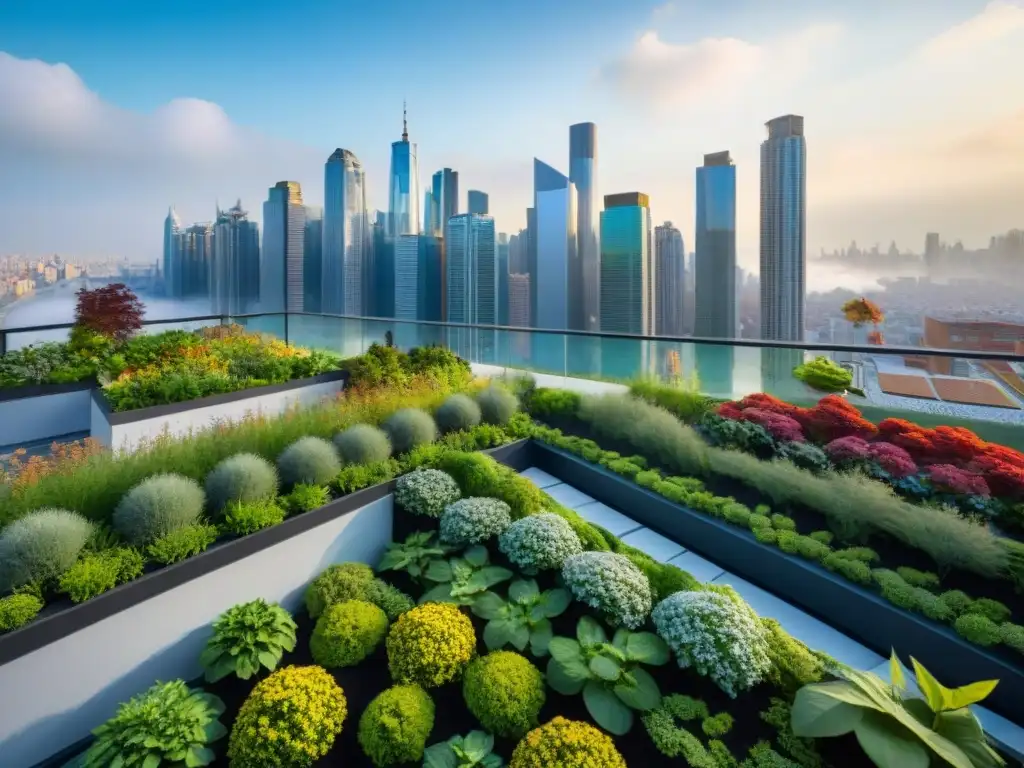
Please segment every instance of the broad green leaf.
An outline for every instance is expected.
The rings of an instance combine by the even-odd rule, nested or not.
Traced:
[[[454,557],[448,561],[452,571],[452,581],[466,581],[473,573],[476,569],[463,558]]]
[[[479,617],[486,620],[496,619],[502,615],[506,607],[506,603],[497,594],[487,591],[477,595],[473,602],[471,609],[474,614]]]
[[[927,728],[931,728],[934,720],[935,716],[931,709],[925,701],[915,696],[906,698],[902,701],[904,709],[922,725]]]
[[[431,581],[438,582],[450,582],[453,578],[453,570],[451,564],[445,560],[438,559],[431,561],[424,574],[425,578]]]
[[[892,648],[890,660],[890,676],[892,685],[902,690],[906,690],[906,681],[903,673],[902,666],[894,649]]]
[[[546,670],[547,682],[553,690],[564,695],[576,695],[582,690],[589,677],[589,670],[581,660],[568,665],[563,664],[552,658],[548,663]]]
[[[423,604],[429,602],[433,602],[448,603],[453,602],[451,592],[451,584],[447,583],[443,583],[437,585],[423,594],[419,600],[419,604]]]
[[[525,649],[530,639],[530,630],[524,623],[511,624],[510,642],[517,650],[521,651]]]
[[[475,586],[479,585],[481,590],[486,589],[510,579],[514,575],[512,571],[506,568],[499,566],[486,566],[473,574],[468,580],[467,583]]]
[[[540,593],[536,581],[531,579],[527,580],[520,579],[512,582],[509,587],[509,600],[516,602],[525,602],[537,597]]]
[[[213,666],[223,652],[221,648],[217,645],[207,645],[201,654],[199,660],[200,665],[206,668]]]
[[[630,671],[634,682],[631,686],[617,685],[612,690],[618,698],[630,708],[642,711],[646,711],[658,707],[661,701],[661,693],[656,681],[652,675],[642,668],[638,667]]]
[[[159,768],[161,761],[161,757],[154,753],[148,753],[141,764],[141,768]]]
[[[483,758],[480,764],[480,768],[501,768],[504,764],[501,757],[493,753],[492,753]]]
[[[847,695],[848,684],[840,681],[805,686],[798,691],[793,704],[791,716],[791,726],[795,736],[807,738],[825,738],[843,735],[853,730],[862,718],[865,710],[864,706],[848,699],[856,699],[856,694],[852,697]]]
[[[983,701],[998,684],[999,680],[988,680],[973,683],[953,689],[946,689],[948,697],[948,709],[957,710]]]
[[[260,664],[269,670],[274,670],[280,658],[280,655],[265,650],[258,653],[258,659]]]
[[[535,625],[529,634],[529,640],[532,656],[541,657],[548,655],[548,645],[553,636],[553,631],[550,621],[545,619]]]
[[[207,743],[212,743],[226,736],[228,732],[226,727],[218,720],[212,720],[203,727],[204,734],[204,738]]]
[[[463,742],[463,748],[469,753],[473,754],[478,760],[493,750],[494,744],[494,737],[483,731],[476,730],[469,732]]]
[[[423,768],[457,768],[458,762],[448,742],[444,742],[430,746],[424,751],[424,757]]]
[[[598,725],[613,735],[624,735],[632,728],[634,716],[632,712],[618,697],[602,684],[592,680],[587,683],[583,690],[584,702],[590,715]]]
[[[615,632],[611,643],[613,647],[624,653],[626,652],[626,647],[628,639],[631,633],[628,629],[620,627]]]
[[[995,768],[1006,763],[988,746],[984,732],[979,722],[970,710],[965,707],[961,709],[939,713],[935,718],[934,731],[945,738],[961,750],[975,768]]]
[[[485,546],[477,544],[466,549],[463,555],[464,559],[472,566],[478,568],[484,566],[489,560],[488,552]]]
[[[597,677],[610,682],[615,682],[621,677],[622,669],[617,662],[603,655],[599,654],[591,658],[589,664],[590,671]]]
[[[597,620],[590,616],[583,616],[579,621],[577,627],[577,638],[581,646],[607,643],[608,639],[606,633]]]
[[[865,753],[878,768],[928,768],[930,761],[929,752],[911,732],[891,717],[875,710],[862,710],[864,714],[854,731],[858,741]]]
[[[569,638],[558,636],[551,639],[549,646],[549,651],[554,659],[563,663],[570,663],[576,661],[583,663],[580,644],[576,640]]]
[[[571,594],[568,590],[560,588],[554,588],[544,593],[544,598],[542,603],[544,616],[547,618],[554,618],[564,613],[571,601]]]
[[[379,571],[394,570],[403,568],[408,561],[403,551],[398,549],[388,549],[380,560],[377,570]]]
[[[483,636],[484,642],[489,650],[496,650],[501,648],[510,642],[512,627],[508,621],[503,619],[496,619],[488,622],[484,630]]]
[[[955,709],[949,705],[949,691],[936,680],[915,658],[911,657],[918,685],[931,709],[936,713],[949,709]]]
[[[628,635],[625,652],[630,659],[654,666],[666,665],[669,659],[669,649],[664,640],[651,632],[639,632]]]

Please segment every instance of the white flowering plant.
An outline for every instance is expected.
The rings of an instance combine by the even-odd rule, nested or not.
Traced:
[[[567,521],[554,513],[537,513],[511,523],[499,537],[499,549],[526,575],[536,575],[540,570],[560,569],[568,558],[583,552],[582,543]]]
[[[766,633],[754,611],[730,587],[711,587],[707,591],[679,592],[669,596],[655,607],[652,617],[657,633],[664,639],[675,654],[680,668],[692,667],[699,673],[709,677],[729,696],[735,698],[739,692],[753,687],[763,680],[770,667]]]
[[[455,480],[448,474],[436,469],[418,469],[399,478],[396,484],[395,501],[410,513],[439,519],[445,507],[461,498],[461,492]]]
[[[653,599],[651,586],[645,574],[624,556],[610,552],[584,552],[567,558],[562,569],[562,575],[565,583],[576,599],[601,612],[610,624],[635,629],[643,624],[650,613]]]
[[[461,499],[445,507],[440,520],[440,536],[443,543],[454,546],[463,547],[484,542],[502,533],[511,523],[511,507],[501,500],[489,498],[470,497]]]

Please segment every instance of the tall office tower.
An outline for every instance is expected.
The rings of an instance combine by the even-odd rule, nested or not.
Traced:
[[[534,159],[534,203],[536,255],[534,264],[536,272],[531,271],[531,287],[534,297],[530,304],[535,305],[534,323],[536,327],[561,330],[580,327],[577,316],[571,315],[571,308],[579,307],[579,289],[572,275],[572,266],[577,263],[577,201],[576,190],[569,178],[540,160]]]
[[[676,337],[684,335],[685,259],[684,243],[680,230],[674,227],[672,222],[666,222],[662,225],[655,227],[654,264],[654,282],[656,294],[656,317],[654,331],[655,335]]]
[[[323,313],[359,316],[364,315],[363,284],[368,242],[365,172],[361,163],[351,151],[339,148],[334,151],[325,164],[325,196],[322,256],[321,305]]]
[[[420,321],[441,321],[440,295],[440,285],[442,278],[440,267],[440,239],[429,235],[422,234],[418,236],[409,235],[397,237],[394,247],[394,317],[399,320]]]
[[[601,284],[601,254],[599,226],[600,200],[598,185],[596,138],[596,125],[592,123],[581,123],[570,126],[570,179],[577,189],[578,281],[580,303],[575,328],[594,331],[599,329]]]
[[[210,294],[210,280],[213,262],[213,243],[214,223],[204,222],[191,225],[175,235],[173,239],[171,266],[175,281],[175,298],[208,298]]]
[[[323,208],[312,206],[305,206],[305,233],[303,283],[304,287],[304,306],[306,312],[322,312],[322,306],[323,226]]]
[[[430,209],[424,215],[425,221],[430,221],[426,233],[438,237],[444,237],[441,209],[443,199],[444,181],[444,171],[439,171],[434,173],[431,179],[431,186],[428,191],[430,203]]]
[[[731,339],[737,336],[736,319],[737,309],[736,286],[736,171],[728,151],[705,155],[703,166],[696,169],[696,181],[695,336]]]
[[[510,250],[509,239],[507,233],[499,233],[497,237],[496,252],[497,287],[497,318],[496,323],[503,326],[507,326],[509,322],[509,306],[508,302]]]
[[[249,219],[239,200],[234,207],[225,211],[218,210],[213,239],[213,257],[210,283],[213,314],[228,315],[244,314],[255,310],[259,297],[260,257],[258,224]]]
[[[447,321],[451,323],[494,325],[497,319],[497,281],[494,218],[479,214],[459,214],[449,219],[446,228],[447,257],[445,278],[448,285],[447,296]]]
[[[422,233],[432,235],[434,231],[434,200],[432,191],[429,187],[424,193],[423,208],[422,212],[423,220]]]
[[[625,193],[604,196],[604,210],[600,213],[601,263],[601,306],[600,329],[607,332],[640,335],[652,335],[651,322],[655,308],[653,289],[653,264],[651,250],[651,221],[648,195],[641,193]]]
[[[422,221],[420,210],[420,188],[418,167],[417,144],[409,142],[405,107],[403,103],[403,131],[401,140],[392,143],[390,184],[389,191],[389,233],[392,237],[403,234],[418,234]]]
[[[530,313],[531,323],[536,323],[538,315],[537,310],[537,292],[536,288],[537,274],[537,228],[536,207],[531,207],[526,210],[527,223],[525,252],[526,258],[526,267],[524,271],[531,276],[530,283],[531,296],[530,301]],[[536,188],[533,196],[536,203]]]
[[[448,219],[459,213],[459,173],[447,167],[434,174],[433,181],[435,193],[439,208],[439,225],[443,236]]]
[[[181,232],[181,222],[173,205],[169,209],[164,223],[163,238],[163,247],[162,274],[166,295],[174,296],[174,284],[173,259],[175,236]]]
[[[531,326],[530,309],[530,275],[523,273],[509,273],[509,320],[508,325],[514,327],[527,328]]]
[[[487,193],[477,190],[469,190],[467,194],[468,210],[469,213],[475,213],[485,215],[489,215],[489,197]]]
[[[395,248],[396,238],[389,236],[387,224],[388,218],[387,213],[377,211],[367,214],[367,221],[362,278],[362,315],[368,317],[392,317],[394,310],[394,290]]]
[[[304,309],[305,209],[303,203],[300,183],[291,181],[281,181],[269,190],[268,200],[263,204],[263,223],[264,229],[260,276],[260,301],[263,312],[300,312]]]
[[[803,116],[787,115],[767,122],[768,137],[761,145],[760,258],[761,333],[764,340],[803,341],[804,332],[806,251],[806,148]]]
[[[528,274],[528,231],[522,228],[518,233],[510,236],[509,241],[509,272],[519,274]]]

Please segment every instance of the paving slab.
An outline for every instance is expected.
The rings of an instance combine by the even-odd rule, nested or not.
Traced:
[[[575,510],[587,521],[603,528],[612,534],[620,538],[643,527],[640,524],[623,514],[600,502],[596,501],[579,507]]]
[[[584,505],[596,502],[593,498],[571,486],[561,482],[560,484],[548,487],[544,489],[556,502],[570,509],[574,510]]]
[[[672,558],[669,563],[689,573],[700,582],[712,582],[726,574],[724,569],[691,551],[687,551]]]
[[[552,475],[536,467],[530,467],[519,474],[529,479],[542,490],[558,484],[562,482]]]
[[[647,528],[640,528],[621,538],[623,542],[641,550],[660,562],[667,562],[685,551],[684,547],[658,533]]]

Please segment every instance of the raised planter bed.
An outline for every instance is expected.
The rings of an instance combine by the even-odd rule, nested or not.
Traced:
[[[91,392],[96,386],[94,380],[62,384],[38,384],[0,390],[0,446],[17,446],[51,440],[67,435],[90,431]]]
[[[173,437],[208,428],[219,422],[239,420],[252,412],[274,417],[293,407],[309,407],[341,392],[347,380],[347,374],[340,370],[313,377],[206,397],[188,401],[120,412],[112,412],[101,391],[96,389],[92,394],[90,410],[90,428],[93,439],[110,448],[131,450],[166,433]]]
[[[715,562],[726,570],[761,587],[799,607],[886,657],[894,647],[902,659],[913,656],[947,685],[956,686],[996,678],[1000,683],[986,701],[985,706],[1015,722],[1024,722],[1024,671],[985,649],[961,639],[952,629],[904,610],[817,565],[757,541],[751,533],[672,502],[608,470],[559,449],[535,442],[532,449],[533,465],[572,484],[577,489],[610,506],[623,510],[633,519]]]
[[[294,611],[300,606],[305,585],[331,563],[356,560],[375,564],[392,536],[392,481],[359,491],[257,533],[216,545],[202,554],[147,575],[79,605],[48,615],[0,638],[0,691],[17,692],[18,706],[0,708],[0,752],[4,768],[28,768],[36,764],[61,765],[77,753],[77,745],[114,712],[118,703],[149,687],[154,680],[193,679],[201,674],[198,657],[207,639],[212,621],[228,607],[260,597]],[[530,441],[520,441],[485,452],[515,469],[529,467],[533,451]]]

